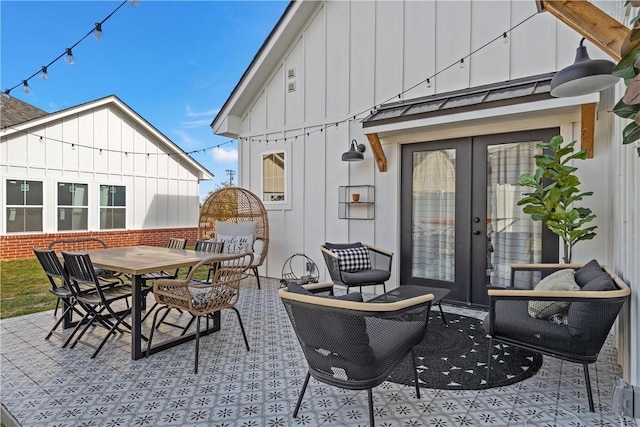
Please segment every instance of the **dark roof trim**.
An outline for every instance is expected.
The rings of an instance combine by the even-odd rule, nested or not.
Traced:
[[[550,82],[555,73],[548,73],[541,75],[533,76],[497,83],[433,95],[384,105],[363,120],[363,128],[402,122],[483,109],[493,108],[541,100],[554,99],[550,94]]]
[[[297,0],[291,0],[276,24],[268,35],[259,49],[254,56],[252,60],[245,70],[225,102],[213,120],[210,125],[212,127],[220,115],[227,110],[225,109],[234,96],[254,65],[258,60],[274,35]]]

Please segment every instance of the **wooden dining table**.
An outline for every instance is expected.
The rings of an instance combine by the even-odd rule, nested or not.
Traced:
[[[143,337],[141,328],[142,311],[145,305],[142,299],[143,274],[166,270],[169,271],[192,266],[205,259],[215,258],[215,261],[222,261],[235,255],[213,253],[190,250],[170,249],[165,247],[143,246],[132,246],[130,247],[115,247],[104,249],[95,249],[87,251],[94,266],[104,269],[129,274],[132,278],[132,314],[131,324],[132,328],[131,347],[131,356],[132,360],[138,360],[146,356],[146,349],[143,353],[142,345]],[[195,333],[188,334],[160,343],[149,350],[149,355],[183,343],[195,338]],[[220,320],[218,311],[218,317],[214,319],[213,327],[200,332],[200,336],[220,330]]]

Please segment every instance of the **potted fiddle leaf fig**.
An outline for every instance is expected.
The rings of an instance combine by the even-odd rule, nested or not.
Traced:
[[[518,201],[518,205],[523,207],[523,211],[535,221],[542,221],[549,229],[563,240],[563,259],[565,263],[571,262],[574,245],[579,241],[592,239],[597,235],[594,231],[598,226],[587,226],[596,217],[589,208],[575,206],[575,203],[587,196],[591,196],[593,192],[580,192],[579,188],[580,182],[579,178],[575,175],[576,167],[569,165],[570,160],[585,159],[587,154],[584,149],[574,153],[575,141],[565,144],[561,135],[553,137],[549,142],[542,142],[537,144],[537,148],[542,149],[542,154],[535,155],[536,169],[534,173],[521,175],[519,185],[533,189],[529,192],[525,193],[522,199]]]

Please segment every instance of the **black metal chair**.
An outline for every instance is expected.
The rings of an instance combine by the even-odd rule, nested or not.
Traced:
[[[349,293],[342,297],[320,296],[321,290],[331,291],[333,283],[300,285],[291,282],[287,288],[280,288],[279,293],[308,363],[308,371],[293,414],[295,419],[300,408],[310,377],[327,384],[351,390],[367,390],[368,396],[370,425],[374,427],[374,420],[372,388],[382,383],[403,359],[410,354],[412,358],[416,393],[420,399],[415,357],[413,347],[422,341],[427,331],[429,312],[433,295],[429,294],[400,301],[372,303],[363,302],[360,293]]]
[[[55,251],[32,248],[45,273],[51,285],[50,293],[57,297],[56,309],[54,312],[54,317],[57,313],[58,304],[63,301],[65,308],[60,317],[55,323],[44,339],[48,340],[64,320],[74,312],[82,317],[86,314],[79,310],[70,285],[68,276],[66,271],[63,267]]]
[[[49,243],[48,248],[49,250],[53,250],[71,252],[79,252],[94,249],[104,249],[108,248],[107,244],[101,239],[94,237],[88,237],[84,238],[58,239]],[[98,268],[96,268],[97,275],[103,287],[124,284],[126,276],[121,273],[109,270]],[[57,312],[59,301],[56,304],[54,316]]]
[[[494,342],[520,347],[538,353],[583,365],[590,412],[594,412],[594,406],[588,366],[596,361],[599,353],[623,304],[630,294],[630,289],[622,280],[606,267],[602,268],[595,260],[584,266],[577,264],[524,264],[512,265],[511,287],[498,289],[493,288],[488,290],[490,301],[490,310],[484,323],[490,335],[487,376],[489,380],[494,356]],[[568,268],[575,269],[575,281],[581,289],[573,291],[560,291],[519,289],[513,288],[515,272],[520,271],[538,271],[551,272]],[[547,301],[570,304],[565,312],[551,321],[547,318],[533,318],[529,312],[529,302]]]
[[[156,302],[162,306],[155,312],[147,349],[147,357],[151,348],[153,336],[158,316],[162,310],[179,309],[189,312],[193,317],[189,324],[196,318],[196,334],[194,371],[197,375],[198,369],[200,329],[201,317],[206,317],[208,331],[210,315],[225,309],[232,309],[237,315],[247,351],[250,349],[240,314],[235,305],[238,301],[241,280],[247,277],[246,271],[250,264],[244,263],[244,255],[230,255],[218,267],[211,282],[198,281],[194,279],[200,267],[208,269],[213,259],[205,259],[194,266],[185,278],[175,279],[160,279],[154,282],[153,291]]]
[[[359,287],[361,292],[363,286],[382,285],[386,294],[386,281],[390,279],[393,255],[390,251],[360,242],[355,243],[339,244],[327,242],[320,247],[331,278],[335,284],[345,286],[348,292],[351,287]]]
[[[73,331],[64,345],[65,348],[70,342],[73,349],[89,328],[97,323],[109,329],[107,333],[90,358],[95,358],[108,339],[117,332],[131,332],[131,326],[125,320],[126,316],[130,314],[131,308],[127,300],[126,309],[119,311],[114,307],[116,302],[132,297],[132,288],[128,285],[103,287],[88,254],[84,253],[76,253],[62,252],[65,268],[68,273],[69,281],[74,297],[86,309],[86,314]],[[86,290],[88,286],[94,286],[91,291]],[[73,341],[74,335],[80,331],[77,337]]]

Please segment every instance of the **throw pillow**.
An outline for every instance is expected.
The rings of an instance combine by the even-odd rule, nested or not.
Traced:
[[[222,253],[231,254],[244,254],[248,253],[252,251],[253,239],[253,235],[232,235],[234,236],[226,235],[217,235],[216,239],[223,242],[223,246]]]
[[[596,277],[600,277],[609,278],[608,274],[604,271],[599,263],[594,259],[589,262],[582,267],[576,270],[575,277],[576,283],[582,288],[588,283]]]
[[[215,221],[215,230],[216,234],[229,235],[249,235],[247,234],[255,235],[256,233],[257,225],[255,221],[243,222],[237,223],[233,222]]]
[[[573,269],[564,269],[555,272],[544,278],[535,286],[534,290],[547,291],[568,291],[581,290],[575,281]],[[569,307],[570,303],[565,301],[550,301],[529,301],[528,306],[528,312],[531,317],[538,318],[548,318],[555,314],[561,313]]]
[[[191,298],[193,307],[197,309],[204,309],[207,305],[212,292],[212,288],[206,288],[192,287],[188,287]]]
[[[357,272],[363,270],[371,269],[371,264],[368,247],[358,247],[357,248],[339,249],[335,249],[331,250],[339,257],[339,270],[347,272]]]

